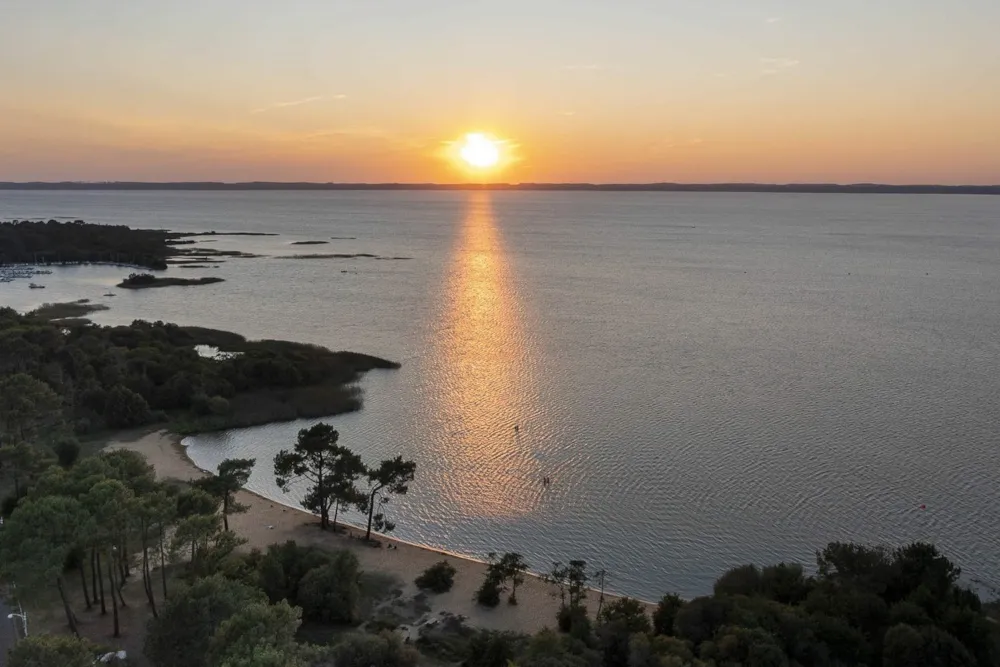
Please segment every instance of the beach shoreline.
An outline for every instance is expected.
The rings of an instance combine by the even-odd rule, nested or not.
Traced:
[[[389,575],[396,579],[403,597],[412,597],[420,592],[413,582],[424,570],[443,559],[456,568],[455,584],[447,593],[426,596],[431,609],[414,623],[414,627],[448,613],[463,617],[471,627],[531,634],[545,627],[555,628],[560,602],[557,588],[537,575],[528,573],[523,584],[518,587],[518,605],[506,604],[506,595],[500,605],[492,609],[476,604],[474,597],[486,574],[487,562],[377,534],[379,546],[372,546],[363,540],[364,528],[338,522],[338,532],[319,530],[317,517],[310,512],[277,502],[251,491],[240,490],[236,501],[248,507],[247,512],[229,516],[230,529],[247,541],[245,549],[266,549],[268,545],[293,540],[299,544],[349,550],[358,557],[362,570]],[[195,480],[207,474],[188,457],[180,435],[163,430],[120,434],[110,437],[104,446],[105,450],[126,449],[142,453],[153,467],[158,479]],[[591,590],[585,602],[590,615],[597,615],[600,592]],[[605,603],[621,596],[604,593]],[[649,612],[654,606],[646,602]]]

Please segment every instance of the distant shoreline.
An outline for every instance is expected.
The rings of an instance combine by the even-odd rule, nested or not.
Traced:
[[[925,184],[903,185],[861,183],[851,184],[813,183],[773,184],[749,183],[614,183],[602,184],[580,183],[494,183],[490,184],[378,183],[252,182],[122,182],[0,182],[0,190],[24,190],[47,191],[69,190],[142,191],[419,191],[563,191],[590,192],[675,192],[825,194],[935,194],[1000,195],[1000,185],[939,185]]]

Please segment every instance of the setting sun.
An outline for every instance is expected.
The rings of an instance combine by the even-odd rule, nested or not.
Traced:
[[[481,133],[471,133],[466,135],[464,142],[460,149],[460,156],[468,165],[479,168],[485,168],[494,166],[498,163],[500,156],[500,150],[497,142],[486,135]]]

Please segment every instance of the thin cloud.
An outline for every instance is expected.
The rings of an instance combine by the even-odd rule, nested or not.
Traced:
[[[596,64],[572,64],[562,66],[560,69],[567,71],[598,71],[607,69],[607,66]]]
[[[781,17],[770,17],[765,20],[766,23],[771,24],[779,23],[782,19]]]
[[[560,115],[569,117],[570,116],[575,116],[577,112],[573,111],[562,111],[561,110]]]
[[[800,60],[789,58],[761,58],[760,63],[763,68],[760,73],[767,75],[772,75],[796,67],[800,64]]]
[[[291,107],[303,105],[325,99],[345,99],[347,96],[343,94],[328,96],[313,96],[297,100],[275,103],[268,106],[251,110],[251,113],[263,113],[275,109]]]

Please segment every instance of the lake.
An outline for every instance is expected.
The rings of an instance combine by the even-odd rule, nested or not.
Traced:
[[[206,247],[249,251],[267,257],[230,259],[215,269],[170,269],[169,275],[224,277],[217,285],[106,293],[129,269],[75,266],[36,278],[46,290],[28,290],[27,281],[0,284],[0,303],[24,310],[44,302],[90,298],[112,307],[92,317],[103,324],[143,318],[233,330],[253,338],[280,338],[373,354],[400,361],[403,369],[367,375],[363,411],[330,419],[345,443],[371,462],[400,453],[419,464],[410,493],[387,508],[401,539],[481,558],[489,551],[520,551],[536,571],[575,557],[609,570],[612,590],[653,600],[666,592],[703,595],[725,569],[748,562],[813,561],[815,550],[834,540],[898,544],[913,540],[933,541],[962,566],[967,580],[1000,583],[1000,197],[962,196],[523,192],[23,192],[0,192],[0,218],[57,217],[178,230],[277,232],[280,236],[198,238]],[[233,456],[258,458],[250,488],[279,502],[298,503],[274,487],[270,461],[312,420],[188,438],[188,454],[203,468]],[[368,253],[393,259],[288,259],[289,254]]]

